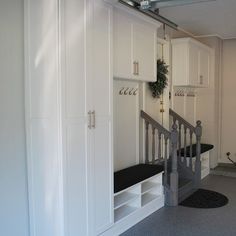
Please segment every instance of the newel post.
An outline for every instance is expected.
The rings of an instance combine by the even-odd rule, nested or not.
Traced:
[[[196,155],[195,172],[195,187],[198,188],[200,187],[201,175],[201,142],[202,130],[201,121],[197,121],[197,124],[195,129],[196,137]]]
[[[170,140],[171,138],[172,156],[172,168],[170,176],[170,204],[168,205],[173,206],[177,206],[178,204],[178,167],[177,154],[177,150],[178,136],[177,125],[174,123],[172,127],[171,135]]]

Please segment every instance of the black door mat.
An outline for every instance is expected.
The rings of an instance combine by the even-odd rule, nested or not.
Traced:
[[[227,204],[228,202],[228,198],[222,194],[221,194],[217,192],[203,189],[199,189],[191,195],[186,199],[179,204],[179,205],[187,207],[196,208],[216,208],[221,207]]]

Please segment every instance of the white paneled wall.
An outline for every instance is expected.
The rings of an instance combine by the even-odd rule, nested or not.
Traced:
[[[115,80],[114,83],[114,167],[115,171],[137,164],[139,161],[139,128],[140,106],[139,95],[141,83],[134,81],[135,82],[129,81]]]

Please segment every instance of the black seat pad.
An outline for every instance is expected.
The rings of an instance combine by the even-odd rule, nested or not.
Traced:
[[[214,148],[214,146],[210,144],[201,144],[201,154],[210,150]],[[193,144],[192,147],[192,157],[195,157],[196,155],[196,144]],[[190,146],[187,146],[186,149],[186,157],[190,157]],[[182,148],[181,151],[181,156],[184,156],[184,148]],[[179,154],[179,151],[176,152]]]
[[[163,171],[164,170],[163,166],[157,165],[143,164],[139,164],[134,166],[115,172],[114,175],[114,193],[118,192],[125,189],[129,187],[153,176]]]

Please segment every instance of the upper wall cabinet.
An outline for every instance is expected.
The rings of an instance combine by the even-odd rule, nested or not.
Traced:
[[[120,9],[115,9],[114,12],[114,77],[116,78],[133,79],[143,81],[156,81],[156,59],[157,29],[160,25],[158,22],[155,24],[144,20],[135,15],[130,14]]]
[[[176,86],[202,87],[209,87],[210,71],[210,61],[211,49],[205,45],[193,39],[189,38],[181,38],[172,40],[172,71],[173,85]]]

